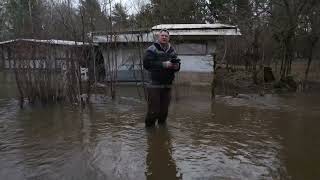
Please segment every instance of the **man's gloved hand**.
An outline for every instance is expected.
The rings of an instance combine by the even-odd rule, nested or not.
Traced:
[[[179,69],[179,64],[177,63],[173,63],[170,61],[164,61],[166,62],[162,62],[163,67],[167,69]]]

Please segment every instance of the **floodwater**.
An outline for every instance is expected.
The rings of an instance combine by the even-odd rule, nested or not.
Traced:
[[[218,96],[215,103],[211,103],[209,92],[206,88],[188,88],[180,89],[179,99],[171,104],[167,126],[150,129],[144,129],[145,102],[137,95],[137,89],[133,87],[124,87],[119,90],[117,100],[113,102],[108,97],[100,96],[93,97],[92,103],[83,109],[66,105],[37,106],[33,107],[27,106],[23,109],[19,108],[13,86],[0,84],[0,179],[16,180],[29,179],[75,179],[79,180],[96,179],[133,179],[137,180],[150,179],[205,179],[309,179],[320,179],[320,130],[320,94],[267,95],[263,97],[255,95],[245,95],[241,98],[235,98],[227,96]]]

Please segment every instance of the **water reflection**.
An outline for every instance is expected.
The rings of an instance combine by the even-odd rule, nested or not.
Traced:
[[[279,179],[319,179],[320,175],[319,157],[320,147],[319,115],[320,111],[319,100],[319,95],[303,95],[277,96],[273,95],[262,97],[256,95],[246,99],[218,96],[215,104],[211,104],[209,93],[201,90],[191,91],[184,91],[186,95],[177,102],[172,103],[167,127],[159,127],[147,132],[144,127],[145,103],[137,96],[133,96],[135,88],[125,88],[122,93],[128,95],[118,98],[115,102],[106,97],[93,97],[92,104],[81,110],[77,108],[61,105],[41,107],[27,107],[23,109],[18,109],[18,102],[11,96],[3,94],[0,83],[0,179],[20,180],[25,179],[140,179]]]
[[[177,167],[175,161],[172,157],[172,151],[171,136],[166,125],[162,126],[156,127],[155,128],[147,129],[147,140],[148,148],[147,146],[146,166],[147,164],[146,176],[148,180],[154,180],[169,179],[167,180],[181,179],[177,171]]]

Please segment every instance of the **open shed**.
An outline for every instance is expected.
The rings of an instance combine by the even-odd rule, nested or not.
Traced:
[[[40,69],[43,68],[61,69],[65,65],[65,61],[71,57],[84,64],[85,54],[90,48],[89,44],[84,43],[80,42],[60,40],[49,40],[27,39],[16,39],[14,40],[0,42],[0,50],[1,68],[4,69],[27,68],[27,66],[30,68]],[[78,53],[81,52],[81,54]]]
[[[76,63],[80,67],[82,79],[88,79],[88,72],[90,64],[93,59],[92,52],[96,52],[95,55],[99,54],[97,50],[97,46],[93,44],[73,41],[59,40],[50,39],[52,40],[26,39],[15,39],[12,40],[0,42],[0,70],[10,71],[14,71],[15,69],[36,70],[47,70],[60,72],[61,70],[65,70],[72,63]],[[96,58],[96,69],[100,70],[99,65],[99,58]],[[100,74],[103,73],[104,75],[104,70],[101,70]],[[94,48],[94,51],[91,49]]]
[[[163,24],[152,27],[150,30],[138,31],[115,32],[104,34],[93,34],[93,41],[98,44],[103,54],[106,71],[111,73],[106,73],[106,79],[111,80],[113,72],[117,71],[117,75],[116,77],[118,81],[148,81],[147,74],[142,67],[142,61],[144,50],[157,39],[157,33],[162,29],[167,29],[170,33],[171,43],[175,48],[182,63],[181,70],[178,74],[177,83],[188,83],[192,84],[199,83],[206,83],[211,82],[213,70],[213,58],[216,51],[216,42],[223,36],[234,36],[241,35],[240,31],[236,26],[221,24]]]

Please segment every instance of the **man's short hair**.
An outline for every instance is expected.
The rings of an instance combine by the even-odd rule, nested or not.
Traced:
[[[161,29],[159,32],[159,34],[163,32],[165,32],[169,35],[170,35],[169,31],[166,29]]]

